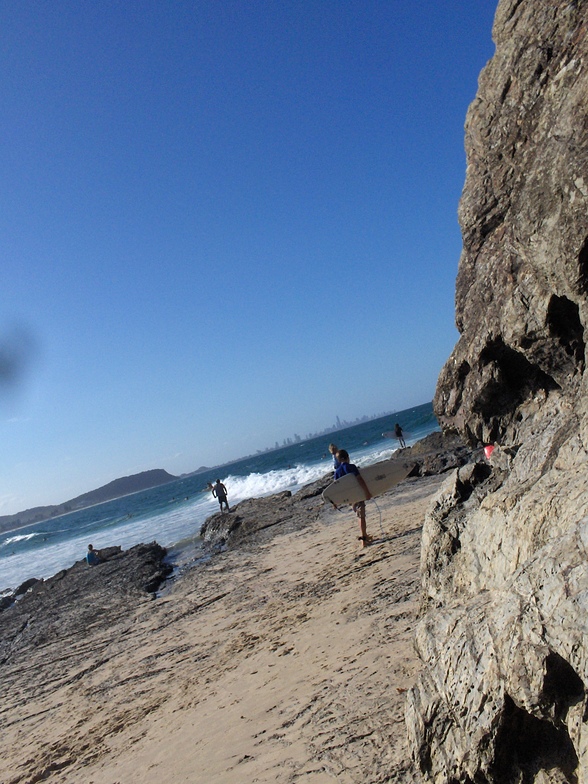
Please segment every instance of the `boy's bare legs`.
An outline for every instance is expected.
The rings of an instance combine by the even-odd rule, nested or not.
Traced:
[[[366,525],[365,506],[365,502],[360,502],[354,505],[354,510],[358,516],[361,534],[360,538],[362,543],[362,547],[366,547],[372,541],[372,537],[368,536],[367,531]]]

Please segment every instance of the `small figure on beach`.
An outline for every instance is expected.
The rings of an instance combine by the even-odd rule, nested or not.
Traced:
[[[405,448],[406,444],[401,426],[397,422],[394,427],[394,432],[395,436],[398,440],[401,448]]]
[[[349,455],[346,450],[342,449],[337,451],[336,455],[339,465],[335,472],[335,479],[338,479],[347,474],[354,474],[357,478],[365,494],[367,500],[371,499],[371,494],[358,468],[355,464],[350,463]],[[361,534],[359,538],[362,543],[362,547],[367,547],[374,539],[367,534],[365,506],[365,500],[354,503],[352,508],[359,520]]]
[[[92,544],[88,544],[88,550],[86,554],[86,560],[88,565],[92,566],[101,563],[101,560],[94,548]]]
[[[328,448],[333,458],[333,470],[335,471],[340,467],[340,463],[337,457],[338,447],[334,443],[330,443]]]
[[[227,498],[227,490],[225,486],[218,478],[212,490],[213,495],[216,497],[219,502],[221,513],[223,510],[223,503],[226,507],[226,511],[229,512],[230,511]]]

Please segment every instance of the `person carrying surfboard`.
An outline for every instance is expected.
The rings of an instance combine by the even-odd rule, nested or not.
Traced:
[[[335,471],[340,467],[340,463],[337,457],[338,447],[334,443],[330,443],[328,448],[333,458],[333,470]]]
[[[355,464],[350,463],[349,455],[345,449],[337,450],[336,457],[340,465],[335,472],[334,478],[339,479],[347,474],[354,474],[356,477],[365,494],[365,500],[360,501],[354,503],[352,507],[359,520],[361,534],[360,539],[364,548],[373,541],[373,538],[367,534],[365,506],[365,501],[371,499],[372,496],[358,468]]]

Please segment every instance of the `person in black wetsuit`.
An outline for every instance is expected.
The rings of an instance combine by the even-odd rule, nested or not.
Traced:
[[[401,448],[405,448],[406,444],[404,439],[403,432],[401,427],[397,422],[394,427],[394,431],[395,437],[399,440],[400,446]]]

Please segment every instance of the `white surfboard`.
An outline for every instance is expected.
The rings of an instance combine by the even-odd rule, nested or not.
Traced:
[[[360,473],[373,497],[380,495],[398,484],[405,479],[414,467],[415,463],[407,463],[403,461],[386,460],[368,466],[359,468]],[[352,474],[348,474],[331,483],[323,492],[323,499],[337,506],[348,504],[352,504],[365,499],[365,493],[356,476]]]

